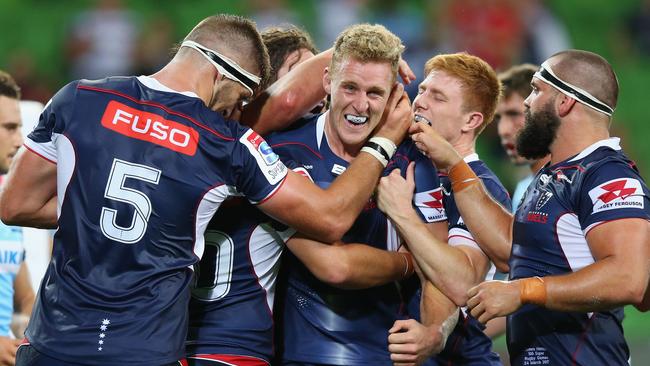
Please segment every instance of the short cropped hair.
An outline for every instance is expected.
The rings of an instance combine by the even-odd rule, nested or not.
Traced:
[[[405,48],[399,38],[388,30],[383,26],[377,24],[373,25],[365,23],[351,26],[346,29],[339,35],[334,44],[334,49],[329,72],[336,73],[343,59],[350,57],[361,62],[388,62],[391,66],[394,81],[396,78],[397,72],[401,55]]]
[[[310,36],[305,30],[293,25],[289,25],[285,27],[270,27],[261,32],[262,39],[268,51],[271,69],[270,78],[270,82],[277,81],[277,73],[285,61],[288,55],[298,50],[305,49],[315,54],[318,52]]]
[[[493,68],[486,62],[478,57],[464,53],[456,53],[454,54],[444,54],[435,56],[427,61],[425,65],[425,75],[429,75],[433,71],[442,71],[459,80],[464,93],[464,97],[463,108],[467,111],[476,111],[482,113],[483,117],[483,125],[476,130],[476,136],[492,121],[501,92],[501,85]]]
[[[21,91],[19,87],[15,81],[11,76],[11,75],[4,71],[0,70],[0,96],[5,96],[12,99],[20,99],[21,95]]]
[[[503,93],[503,98],[508,98],[514,94],[516,94],[525,99],[529,96],[532,91],[531,81],[535,73],[539,68],[539,66],[527,63],[513,66],[498,75],[498,77],[502,85]]]
[[[267,50],[258,31],[255,24],[252,20],[239,16],[227,14],[218,14],[204,19],[186,36],[185,40],[193,41],[220,52],[227,52],[236,55],[239,60],[253,60],[259,70],[259,77],[261,78],[260,89],[265,89],[269,83],[270,69],[270,64]],[[179,52],[183,51],[182,47]]]

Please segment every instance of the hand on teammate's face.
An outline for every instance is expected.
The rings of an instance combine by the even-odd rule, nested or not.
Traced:
[[[469,299],[467,305],[470,310],[473,317],[483,324],[494,318],[509,315],[521,307],[519,284],[515,281],[486,281],[468,290],[468,295]]]
[[[397,145],[399,145],[406,135],[406,133],[413,120],[413,115],[409,98],[402,84],[397,83],[392,90],[377,130],[374,135],[384,137],[389,139]]]
[[[450,143],[448,142],[430,126],[425,123],[420,122],[411,124],[409,131],[411,138],[415,143],[416,147],[435,164],[437,168],[446,170],[458,162],[462,159]]]

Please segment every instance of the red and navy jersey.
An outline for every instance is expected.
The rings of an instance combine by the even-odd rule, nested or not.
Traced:
[[[126,77],[72,82],[58,92],[42,113],[39,123],[25,143],[27,148],[57,164],[58,229],[54,237],[53,255],[41,286],[26,336],[37,350],[57,359],[96,365],[117,364],[149,365],[173,362],[183,357],[192,266],[203,253],[205,228],[223,200],[229,195],[244,195],[254,202],[263,201],[279,188],[286,175],[286,168],[262,138],[251,130],[225,120],[211,110],[194,94],[173,92],[150,77]]]
[[[397,284],[389,284],[365,290],[345,290],[332,287],[319,281],[295,256],[288,253],[287,260],[283,265],[287,271],[286,295],[281,299],[283,346],[281,357],[284,362],[304,362],[316,364],[355,365],[391,365],[387,341],[388,331],[396,320],[404,317],[403,307],[404,303]],[[324,129],[326,115],[322,115],[315,120],[311,120],[294,130],[269,136],[269,142],[282,158],[290,159],[303,166],[316,184],[325,188],[348,167],[349,163],[333,153],[328,144]],[[423,220],[430,222],[445,220],[442,204],[442,193],[436,170],[427,158],[419,152],[410,140],[399,146],[383,174],[387,174],[395,168],[405,169],[410,161],[416,161],[416,187],[415,204]],[[352,227],[344,236],[343,242],[359,242],[385,250],[397,250],[400,244],[398,236],[383,213],[377,208],[374,200],[370,200]]]
[[[597,142],[576,156],[541,169],[528,189],[515,215],[512,252],[510,261],[511,279],[568,274],[581,269],[595,262],[586,239],[588,232],[596,226],[615,220],[629,218],[650,219],[648,188],[633,164],[622,152],[617,137]],[[512,365],[546,364],[559,365],[627,365],[629,351],[624,338],[622,326],[623,308],[592,313],[554,311],[534,305],[526,305],[508,317],[507,339]]]
[[[448,338],[445,349],[438,355],[431,360],[425,365],[451,365],[462,364],[501,365],[500,358],[492,349],[492,340],[482,331],[485,327],[481,324],[463,308],[460,313],[458,323]],[[448,244],[454,246],[465,245],[481,250],[464,222],[456,205],[450,181],[447,175],[440,173],[440,179],[444,193],[443,202],[448,222]],[[507,210],[511,211],[511,201],[508,193],[498,178],[476,154],[472,154],[464,158],[476,175],[480,178],[488,193]],[[419,302],[421,295],[419,287],[410,283],[405,289],[415,292],[416,296],[409,296],[409,314],[419,320],[420,311]],[[489,280],[494,273],[492,269],[488,276]]]

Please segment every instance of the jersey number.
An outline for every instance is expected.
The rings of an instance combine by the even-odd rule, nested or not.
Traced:
[[[104,197],[108,199],[126,203],[134,207],[135,211],[131,220],[131,224],[127,227],[119,226],[116,222],[118,211],[112,208],[102,207],[100,222],[101,229],[103,234],[110,239],[127,244],[133,244],[141,240],[146,231],[148,222],[152,209],[151,203],[148,197],[143,193],[135,189],[125,187],[126,179],[135,179],[158,185],[161,171],[147,166],[133,163],[117,159],[114,159],[109,178],[105,190]]]
[[[233,267],[234,242],[230,236],[223,232],[214,230],[207,230],[205,234],[205,251],[199,264],[197,270],[197,279],[196,286],[192,291],[193,297],[206,301],[216,301],[226,296],[230,289]]]

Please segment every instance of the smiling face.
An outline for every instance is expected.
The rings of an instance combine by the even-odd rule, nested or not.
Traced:
[[[21,131],[22,126],[19,106],[19,101],[0,94],[0,174],[4,174],[8,171],[14,156],[23,142]]]
[[[456,78],[443,71],[433,70],[419,86],[418,94],[413,103],[413,108],[416,122],[424,122],[428,123],[444,138],[452,144],[457,141],[461,134],[461,129],[468,116],[463,107],[464,98],[463,89],[460,81]]]
[[[353,58],[343,58],[335,70],[328,70],[324,77],[324,86],[327,93],[331,95],[331,107],[328,113],[328,120],[326,126],[327,137],[330,145],[335,151],[341,149],[349,153],[357,154],[371,133],[379,123],[388,99],[394,79],[391,64],[387,62],[361,62]]]

